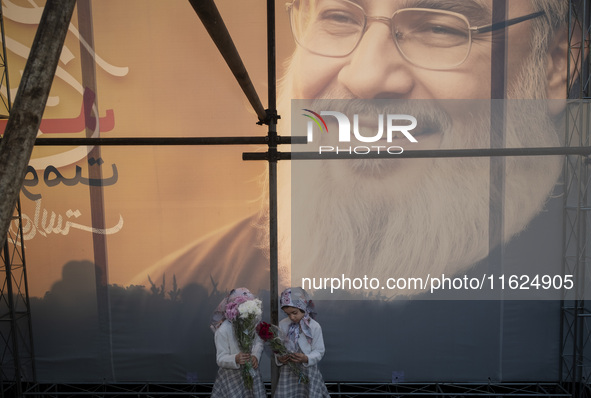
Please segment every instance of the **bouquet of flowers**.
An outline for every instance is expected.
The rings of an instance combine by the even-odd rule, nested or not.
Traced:
[[[291,353],[285,346],[280,336],[280,332],[278,327],[261,321],[256,328],[259,337],[265,342],[269,343],[272,351],[280,357]],[[295,375],[298,376],[298,380],[302,383],[306,384],[310,381],[302,368],[302,364],[289,361],[286,364]]]
[[[227,305],[226,310],[226,317],[233,325],[235,335],[237,339],[240,350],[245,353],[251,353],[257,325],[260,320],[262,313],[262,304],[259,299],[249,300],[247,298],[239,297]],[[253,384],[252,363],[249,361],[241,366],[242,376],[246,387],[251,391]]]

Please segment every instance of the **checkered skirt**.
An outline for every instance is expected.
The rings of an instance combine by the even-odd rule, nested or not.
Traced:
[[[245,387],[240,369],[233,369],[219,368],[212,391],[211,398],[266,398],[266,392],[259,370],[253,370],[253,385],[252,392]]]
[[[298,376],[287,366],[282,366],[278,383],[274,397],[277,398],[320,398],[329,397],[328,391],[317,365],[313,365],[308,367],[303,367],[303,370],[307,372],[309,383],[305,384],[300,382]]]

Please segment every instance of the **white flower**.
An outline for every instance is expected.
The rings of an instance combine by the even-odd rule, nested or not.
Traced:
[[[262,315],[262,302],[258,299],[253,299],[255,300],[250,300],[243,303],[238,306],[238,310],[240,314],[240,318],[245,319],[252,315],[258,317]]]

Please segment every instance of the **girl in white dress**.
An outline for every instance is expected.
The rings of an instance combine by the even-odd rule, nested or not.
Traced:
[[[281,356],[276,356],[276,362],[281,368],[279,380],[275,394],[275,398],[299,398],[308,397],[312,398],[329,397],[326,386],[317,365],[324,355],[325,350],[321,326],[313,319],[315,315],[314,306],[306,291],[298,287],[294,287],[284,290],[280,297],[280,306],[288,317],[279,322],[279,327],[285,346],[292,353]],[[290,362],[301,364],[303,372],[307,378],[307,383],[287,366],[282,366]]]
[[[233,324],[227,316],[242,303],[256,298],[247,288],[238,288],[231,291],[227,297],[219,304],[213,316],[211,328],[215,333],[216,361],[219,368],[211,395],[212,398],[266,398],[266,391],[259,370],[259,362],[263,347],[263,342],[255,332],[255,334],[251,352],[245,353],[241,352],[235,334]],[[249,362],[251,366],[250,372],[253,381],[251,389],[247,388],[244,381],[241,367],[244,367]]]

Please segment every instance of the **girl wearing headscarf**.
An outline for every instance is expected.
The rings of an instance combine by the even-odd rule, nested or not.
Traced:
[[[314,304],[305,290],[294,286],[283,291],[280,297],[280,306],[288,317],[280,321],[279,326],[285,346],[292,353],[284,356],[276,356],[276,364],[282,367],[275,395],[276,398],[291,398],[308,397],[313,398],[329,396],[326,386],[317,365],[324,355],[325,350],[321,326],[315,319]],[[288,366],[281,366],[289,362],[301,363],[308,379],[308,383],[303,382]]]
[[[219,367],[211,396],[213,398],[266,398],[266,392],[261,377],[258,366],[263,348],[263,342],[255,332],[251,353],[241,353],[231,320],[236,318],[238,306],[247,301],[257,299],[247,288],[238,288],[233,290],[221,301],[213,315],[210,327],[215,334],[216,362]],[[241,369],[249,361],[252,366],[251,374],[253,379],[252,389],[247,388],[244,382]]]

